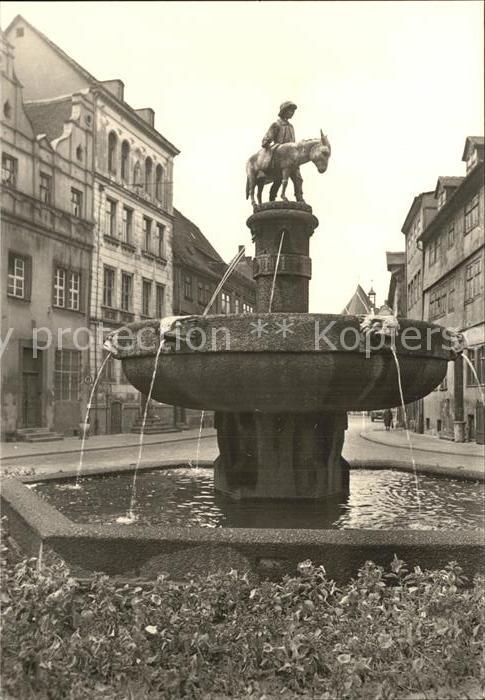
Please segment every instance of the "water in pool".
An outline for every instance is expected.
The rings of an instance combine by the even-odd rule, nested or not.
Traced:
[[[481,483],[423,476],[419,477],[421,512],[418,507],[414,478],[411,473],[388,470],[352,470],[350,478],[350,495],[345,503],[321,502],[291,502],[269,501],[235,502],[213,492],[213,469],[180,467],[175,469],[142,471],[138,476],[137,499],[134,510],[137,524],[188,527],[235,527],[343,529],[353,528],[382,529],[475,529],[483,527],[484,509],[484,487]],[[33,489],[74,522],[93,524],[114,524],[119,517],[125,515],[130,505],[132,474],[126,473],[82,478],[79,491],[68,490],[66,481],[36,483]]]

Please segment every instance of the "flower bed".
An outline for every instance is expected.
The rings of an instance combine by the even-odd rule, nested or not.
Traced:
[[[101,575],[88,582],[74,579],[63,562],[53,559],[38,568],[36,559],[16,560],[10,539],[3,537],[3,687],[6,698],[134,699],[236,697],[294,697],[300,694],[330,700],[349,698],[404,698],[481,697],[479,682],[483,645],[484,579],[477,577],[467,585],[456,562],[439,571],[407,570],[405,564],[395,558],[389,571],[368,562],[348,585],[338,586],[326,576],[324,569],[303,561],[296,577],[258,583],[252,576],[236,572],[220,573],[188,582],[175,582],[164,576],[142,584],[120,582]],[[468,697],[454,689],[467,687]]]

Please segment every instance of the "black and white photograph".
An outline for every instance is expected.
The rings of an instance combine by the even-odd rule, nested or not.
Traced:
[[[0,696],[6,700],[279,700],[482,700],[485,695],[485,279],[484,3],[478,0],[212,0],[4,2],[0,6],[1,211],[0,334],[1,657]]]

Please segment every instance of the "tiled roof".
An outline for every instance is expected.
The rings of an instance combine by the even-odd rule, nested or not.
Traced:
[[[174,259],[176,264],[184,264],[205,271],[209,271],[218,266],[213,264],[225,264],[222,258],[210,243],[198,227],[178,210],[174,207],[173,246]]]
[[[372,309],[371,301],[360,285],[357,285],[357,288],[354,294],[341,313],[344,315],[362,315],[370,313]]]
[[[61,136],[65,122],[69,120],[72,112],[72,99],[70,96],[61,100],[57,100],[37,102],[24,102],[24,108],[36,135],[45,134],[49,142]]]

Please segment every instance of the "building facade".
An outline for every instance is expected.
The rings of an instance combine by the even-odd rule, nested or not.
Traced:
[[[463,331],[468,347],[466,352],[475,372],[460,358],[449,366],[447,376],[441,385],[424,400],[424,432],[457,441],[483,439],[483,410],[480,405],[479,385],[485,384],[485,365],[484,232],[484,171],[483,167],[484,137],[468,137],[462,158],[466,163],[466,177],[439,177],[434,194],[438,204],[437,213],[418,238],[423,247],[424,270],[423,275],[423,319]]]
[[[50,106],[49,128],[41,129],[31,103],[24,101],[23,89],[14,65],[14,48],[3,34],[1,38],[2,69],[1,82],[2,118],[2,239],[1,243],[2,281],[2,435],[6,437],[42,429],[69,436],[77,432],[87,400],[87,387],[82,381],[89,369],[88,354],[80,349],[87,341],[94,222],[92,218],[93,184],[92,164],[94,136],[94,102],[88,91],[81,90]]]
[[[198,227],[178,210],[174,208],[174,231],[173,238],[174,270],[173,315],[198,315],[203,313],[228,267],[221,257]],[[215,299],[210,309],[210,314],[253,313],[256,303],[256,285],[253,279],[253,259],[249,256],[243,256],[233,272]],[[178,408],[176,412],[176,425],[195,426],[200,425],[200,411]],[[212,424],[212,414],[207,411],[204,421],[205,426]]]
[[[151,108],[133,109],[124,101],[124,86],[121,80],[98,81],[44,35],[21,17],[16,17],[6,32],[17,48],[19,59],[18,70],[32,109],[36,111],[38,120],[47,130],[51,106],[77,91],[85,93],[92,99],[94,143],[90,164],[93,180],[93,193],[89,215],[95,222],[89,302],[91,338],[89,349],[89,370],[84,378],[88,385],[94,381],[103,365],[102,377],[94,396],[91,418],[92,430],[96,433],[113,433],[129,431],[139,420],[145,401],[123,376],[121,364],[108,358],[103,346],[106,336],[114,329],[129,322],[172,314],[173,270],[172,245],[173,217],[173,161],[179,150],[155,129],[155,114]],[[157,411],[167,426],[173,423],[173,409],[158,404]]]
[[[416,320],[423,320],[423,285],[424,263],[423,245],[419,239],[422,232],[429,224],[435,216],[437,209],[437,203],[433,191],[421,193],[415,197],[407,214],[401,230],[405,237],[405,292],[404,317]],[[424,407],[423,400],[421,399],[406,406],[407,425],[410,429],[420,433],[424,433]]]

